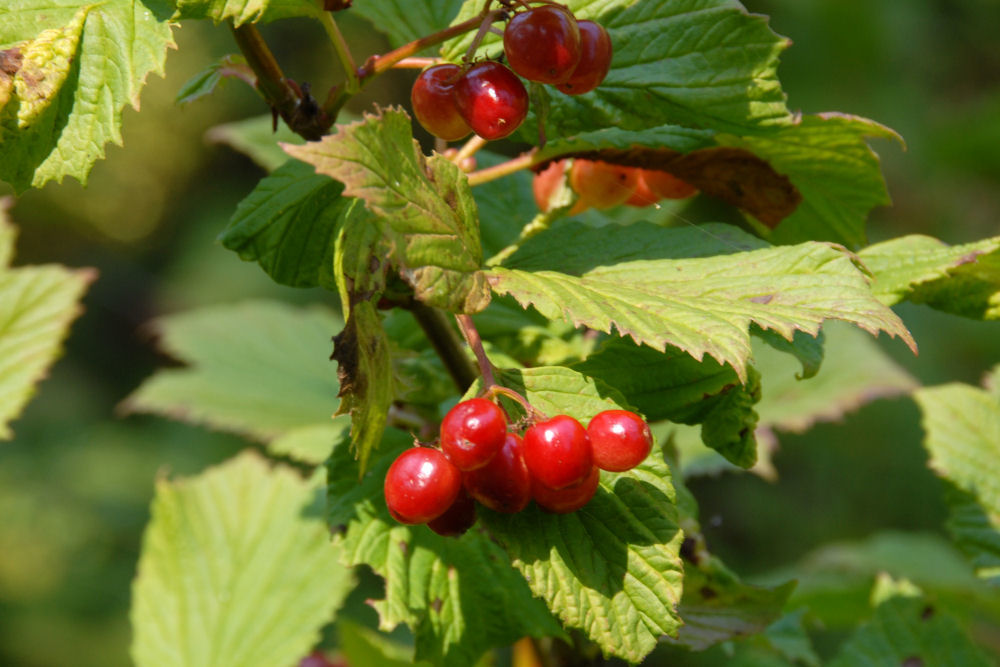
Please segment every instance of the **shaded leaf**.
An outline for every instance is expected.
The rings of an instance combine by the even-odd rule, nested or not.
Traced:
[[[318,173],[333,177],[344,184],[346,195],[360,198],[380,220],[391,248],[391,259],[414,289],[417,298],[431,305],[458,312],[476,312],[487,305],[490,296],[480,267],[482,259],[475,203],[464,174],[453,163],[437,154],[425,159],[414,140],[409,116],[400,109],[386,109],[357,123],[339,127],[337,133],[302,146],[284,146],[291,155],[315,166]]]
[[[62,345],[71,324],[82,312],[80,300],[97,273],[92,270],[73,270],[57,265],[30,266],[14,268],[8,266],[13,259],[16,230],[7,215],[8,200],[0,199],[0,441],[14,436],[7,424],[19,415],[33,394],[37,383],[46,376],[49,368],[62,352]]]
[[[338,227],[356,200],[340,196],[344,186],[330,178],[315,173],[311,166],[295,160],[289,160],[259,182],[254,190],[241,202],[219,239],[225,247],[238,253],[242,260],[258,262],[267,274],[278,283],[296,287],[320,286],[330,290],[337,289],[333,274],[334,242]]]
[[[1000,319],[1000,236],[960,245],[949,246],[931,237],[912,235],[873,245],[861,251],[858,255],[876,278],[873,287],[877,296],[889,306],[904,300],[926,304],[949,313],[980,319]]]
[[[396,456],[413,440],[395,429],[388,429],[369,470],[359,479],[359,469],[344,442],[336,447],[328,465],[328,520],[346,565],[366,564],[385,579],[385,599],[373,603],[380,617],[380,629],[387,632],[403,622],[413,630],[416,642],[416,658],[444,667],[471,665],[488,648],[506,645],[523,636],[563,636],[563,632],[541,601],[533,598],[523,578],[509,564],[505,553],[476,528],[457,539],[438,536],[425,526],[401,525],[389,517],[382,490],[385,473]]]
[[[238,152],[246,155],[267,172],[272,172],[290,160],[289,156],[280,148],[279,143],[303,143],[303,139],[292,131],[285,123],[278,123],[276,128],[271,113],[215,126],[206,131],[205,136],[207,141],[226,145]],[[340,117],[347,115],[342,111]]]
[[[150,73],[163,74],[166,51],[173,43],[165,5],[157,0],[110,0],[96,4],[78,0],[68,0],[55,4],[41,0],[7,0],[0,9],[0,48],[9,47],[4,58],[7,84],[0,84],[0,127],[4,158],[0,163],[0,177],[20,191],[71,176],[85,183],[92,165],[103,157],[106,143],[121,144],[121,114],[127,103],[138,109],[139,93]]]
[[[923,413],[922,423],[926,433],[924,444],[930,455],[929,466],[946,482],[949,492],[946,496],[951,510],[948,527],[959,547],[969,556],[980,575],[1000,584],[1000,398],[977,388],[957,383],[922,389],[913,394]]]
[[[953,617],[935,609],[919,594],[906,594],[887,592],[884,599],[876,604],[873,618],[862,626],[843,644],[839,653],[829,664],[833,667],[852,667],[889,665],[952,665],[985,666],[991,664],[985,655],[972,642]]]
[[[342,618],[337,623],[338,647],[350,665],[368,665],[382,667],[407,667],[414,664],[412,649],[394,642],[382,634]]]
[[[744,380],[751,351],[749,329],[754,324],[791,340],[797,330],[816,337],[823,321],[834,318],[850,322],[874,334],[883,331],[903,339],[913,349],[916,344],[897,316],[872,296],[867,280],[852,257],[833,245],[813,243],[740,252],[736,244],[726,248],[730,254],[704,257],[722,245],[716,235],[726,227],[712,227],[712,238],[705,239],[702,229],[664,229],[649,225],[633,225],[625,243],[619,244],[620,233],[613,227],[592,229],[570,222],[562,227],[573,238],[564,245],[554,244],[552,232],[531,240],[501,266],[489,270],[490,283],[496,293],[509,294],[525,307],[531,305],[544,315],[609,333],[613,330],[662,351],[672,344],[697,359],[706,354],[724,364],[730,364]],[[732,230],[723,233],[740,238],[742,234]]]
[[[723,145],[747,149],[787,177],[802,196],[802,202],[791,216],[781,222],[769,237],[775,244],[791,244],[809,240],[834,241],[855,249],[865,243],[865,223],[872,208],[890,204],[877,156],[864,140],[868,137],[902,140],[891,129],[864,118],[837,114],[797,117],[795,123],[769,133],[743,137],[720,136],[716,139]],[[778,220],[758,217],[760,221],[774,229]]]
[[[303,17],[316,17],[322,9],[322,3],[318,0],[168,0],[176,8],[172,19],[210,19],[216,23],[231,19],[234,25],[238,26],[247,23],[265,23],[284,18]]]
[[[352,570],[338,567],[339,551],[330,545],[327,531],[322,521],[316,482],[306,482],[288,468],[271,467],[255,454],[245,453],[192,479],[158,481],[134,584],[131,618],[134,632],[132,658],[141,667],[205,665],[252,667],[295,664],[319,639],[321,630],[354,585]]]
[[[409,0],[365,0],[355,3],[351,8],[351,13],[365,17],[371,24],[373,28],[387,35],[391,46],[397,47],[444,29],[455,16],[462,4],[462,0],[437,0],[433,2],[414,3]]]
[[[229,78],[239,78],[249,85],[256,86],[256,76],[242,55],[232,54],[227,54],[197,74],[185,83],[178,92],[175,101],[179,104],[187,104],[199,99],[210,95]]]
[[[159,335],[159,346],[165,353],[188,364],[187,368],[159,370],[123,402],[123,407],[129,411],[149,412],[239,433],[267,441],[300,427],[329,423],[330,416],[336,411],[339,386],[332,366],[328,361],[331,334],[341,327],[338,316],[322,308],[301,309],[275,302],[258,301],[234,305],[216,306],[162,318],[153,323]]]

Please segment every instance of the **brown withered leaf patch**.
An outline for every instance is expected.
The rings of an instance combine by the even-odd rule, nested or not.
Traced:
[[[634,147],[626,150],[610,149],[573,153],[557,158],[576,157],[624,165],[665,171],[693,185],[706,194],[723,200],[745,211],[772,229],[796,210],[802,199],[801,194],[786,176],[777,172],[767,161],[744,149],[729,147],[717,147],[701,149],[687,153],[642,147]]]
[[[10,97],[10,92],[13,87],[14,76],[20,69],[22,65],[23,59],[22,53],[18,47],[5,50],[0,50],[0,108],[6,105]]]
[[[334,348],[330,358],[338,363],[337,372],[340,388],[338,397],[342,398],[355,394],[361,395],[364,390],[365,379],[364,374],[359,373],[360,364],[358,342],[358,335],[356,319],[349,317],[344,329],[333,337]],[[337,414],[343,414],[347,412],[346,406],[342,403]]]

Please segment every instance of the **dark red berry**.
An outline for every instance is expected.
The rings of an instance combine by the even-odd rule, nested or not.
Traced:
[[[493,458],[503,445],[507,434],[507,424],[503,412],[495,403],[483,398],[474,398],[457,404],[446,414],[441,424],[440,442],[442,450],[455,465],[462,471],[474,470],[485,465]]]
[[[428,522],[428,527],[437,534],[448,537],[463,535],[476,522],[476,515],[475,504],[472,497],[462,488],[451,506],[442,515]]]
[[[575,485],[558,490],[552,490],[535,481],[532,486],[532,495],[536,503],[544,509],[554,513],[567,513],[575,511],[586,505],[595,494],[599,483],[600,471],[595,465],[585,480]]]
[[[384,483],[384,494],[390,514],[399,522],[409,524],[426,523],[440,516],[452,505],[461,489],[461,473],[441,451],[425,447],[414,447],[401,453],[387,471]]]
[[[587,206],[599,209],[606,209],[626,202],[636,190],[638,182],[638,171],[634,168],[597,161],[575,159],[571,169],[569,180],[574,191],[578,194],[580,202]]]
[[[601,469],[613,472],[622,472],[633,468],[643,461],[650,452],[652,445],[652,436],[648,425],[643,418],[633,412],[622,410],[609,410],[600,413],[591,420],[587,428],[593,451],[593,463]]]
[[[566,415],[559,415],[549,420],[538,423],[528,428],[524,436],[524,454],[526,463],[534,480],[551,489],[556,490],[568,487],[584,481],[591,472],[592,464],[592,450],[586,430],[576,419]]]
[[[416,118],[425,129],[435,136],[448,141],[458,140],[470,134],[472,130],[459,113],[452,96],[452,90],[461,73],[461,68],[453,64],[434,65],[420,73],[411,90],[411,103]]]
[[[520,125],[528,113],[528,94],[522,82],[510,69],[497,62],[487,61],[472,66],[453,86],[453,99],[462,117],[478,136],[488,140],[500,139],[512,134]]]
[[[529,80],[550,84],[558,84],[567,81],[577,67],[581,57],[581,35],[575,17],[565,8],[554,5],[542,5],[516,15],[510,21],[503,34],[504,49],[509,65],[516,73]]]
[[[523,440],[516,434],[508,433],[504,445],[495,457],[485,467],[466,473],[463,480],[466,489],[478,502],[495,511],[503,513],[514,513],[524,510],[531,498],[531,477],[523,456]]]
[[[606,30],[600,24],[585,20],[577,22],[581,37],[581,54],[579,62],[569,79],[563,83],[556,85],[561,92],[571,95],[579,95],[590,91],[597,87],[605,78],[609,70],[613,54],[612,43]]]

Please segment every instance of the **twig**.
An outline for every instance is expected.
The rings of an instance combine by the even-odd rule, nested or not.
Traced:
[[[475,381],[477,376],[476,369],[464,351],[461,340],[443,312],[415,301],[409,308],[441,359],[453,381],[461,393],[465,393]]]

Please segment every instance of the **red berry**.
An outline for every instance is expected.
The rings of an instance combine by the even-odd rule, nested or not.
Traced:
[[[510,67],[518,74],[529,80],[550,84],[558,84],[567,81],[577,67],[581,57],[581,36],[576,19],[568,9],[554,5],[542,5],[517,15],[511,19],[503,34],[504,50]]]
[[[634,168],[597,161],[576,159],[570,171],[570,184],[579,197],[579,201],[587,206],[599,209],[604,209],[621,204],[630,198],[637,188],[638,180],[638,172]]]
[[[452,96],[452,90],[461,73],[461,68],[453,64],[434,65],[420,73],[411,90],[411,103],[416,118],[425,129],[435,136],[448,141],[454,141],[469,135],[473,131],[459,113]]]
[[[462,488],[451,506],[442,515],[428,522],[428,527],[437,534],[448,537],[459,536],[465,533],[476,522],[476,515],[475,504],[472,497]]]
[[[682,199],[692,196],[697,192],[697,188],[667,172],[658,170],[641,170],[641,177],[648,188],[657,199]]]
[[[532,495],[534,499],[543,509],[556,513],[567,513],[575,511],[586,505],[595,494],[599,483],[600,471],[595,465],[583,482],[560,490],[551,490],[535,481],[532,486]]]
[[[599,413],[591,420],[587,428],[592,446],[594,464],[601,469],[612,472],[622,472],[633,468],[644,460],[652,448],[652,437],[648,424],[638,415],[632,412],[623,410],[610,410]]]
[[[613,53],[612,43],[608,34],[602,26],[591,21],[584,20],[577,23],[581,38],[581,54],[579,62],[569,79],[563,83],[557,85],[558,90],[570,95],[578,95],[591,91],[603,81],[609,70]]]
[[[426,523],[440,516],[451,506],[461,489],[461,473],[441,451],[425,447],[414,447],[401,453],[389,468],[384,481],[384,494],[390,514],[399,522],[409,524]]]
[[[504,445],[498,454],[485,467],[464,474],[464,485],[473,498],[488,508],[501,513],[514,513],[524,510],[531,498],[531,477],[523,456],[523,441],[520,436],[508,432]]]
[[[488,140],[500,139],[512,134],[520,125],[528,113],[528,94],[522,82],[510,69],[497,62],[487,61],[473,66],[454,84],[453,99],[462,117],[478,136]]]
[[[586,430],[576,419],[566,415],[559,415],[549,420],[538,423],[527,429],[524,438],[524,454],[526,463],[534,480],[551,489],[556,490],[578,484],[586,479],[592,468],[592,450]]]
[[[495,403],[483,398],[474,398],[457,404],[446,414],[441,424],[440,442],[442,450],[453,464],[463,471],[473,470],[484,466],[493,458],[503,445],[507,434],[507,424],[503,412]]]

